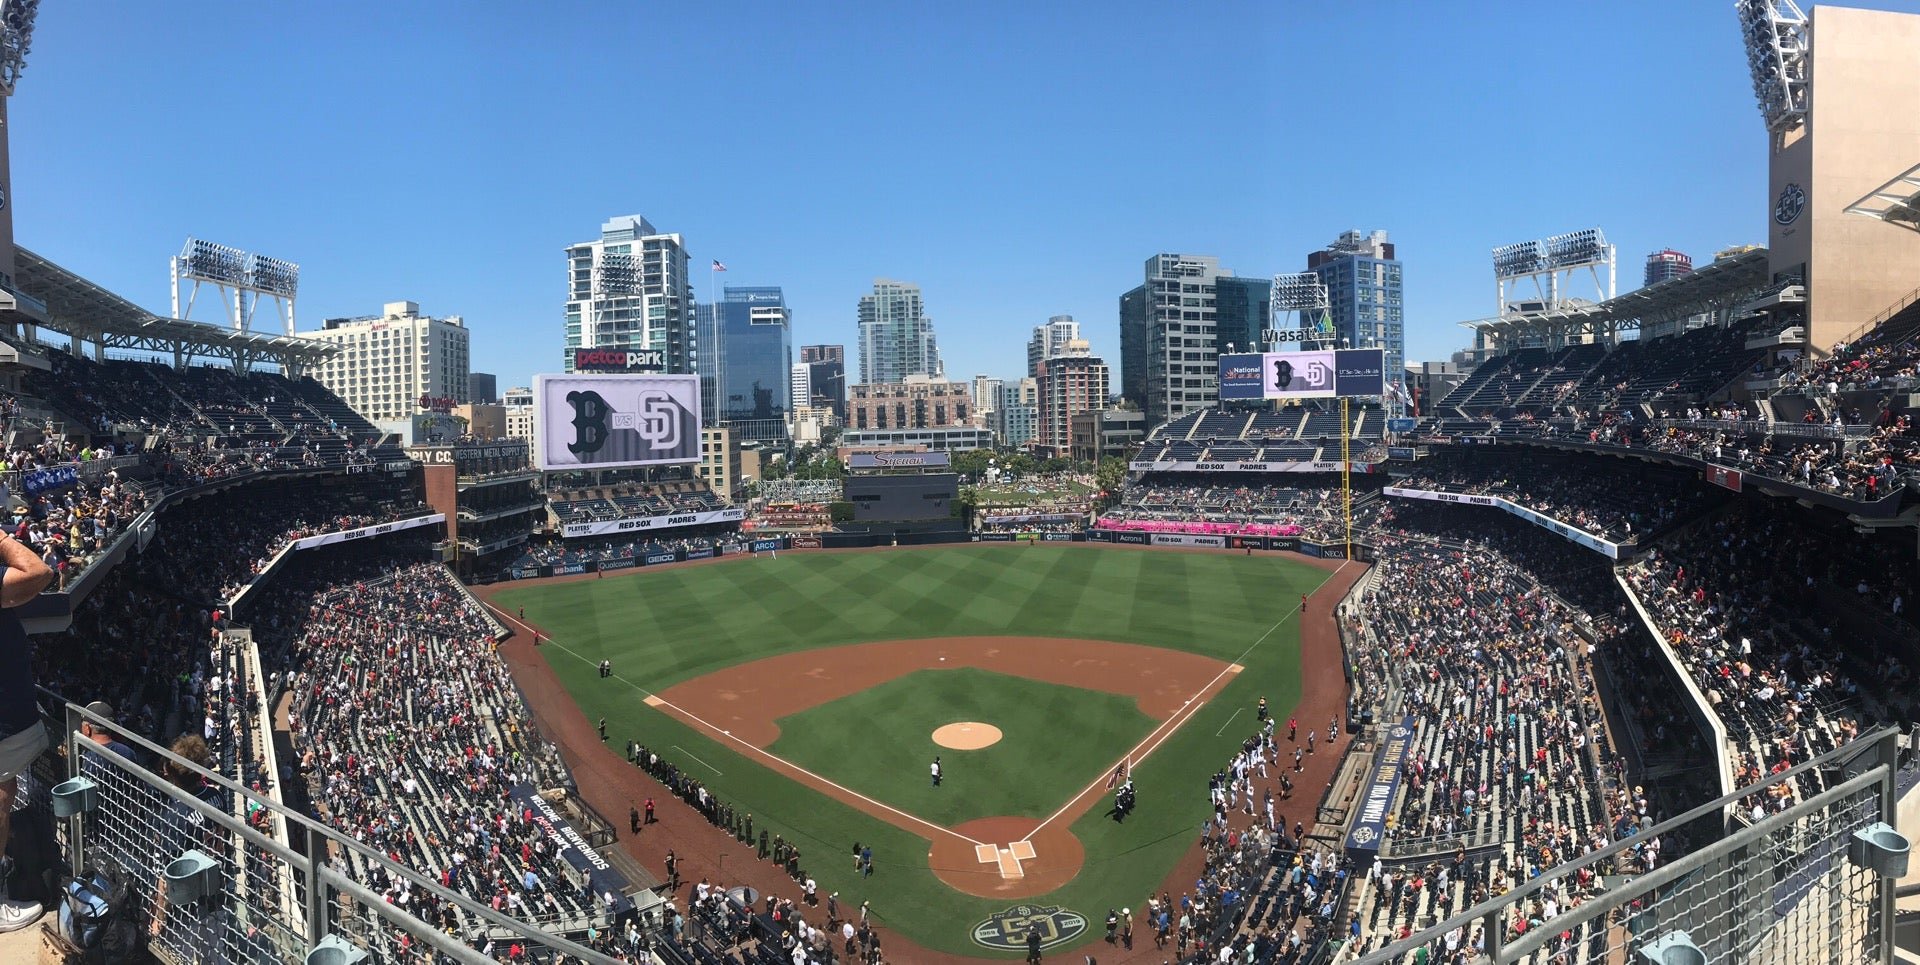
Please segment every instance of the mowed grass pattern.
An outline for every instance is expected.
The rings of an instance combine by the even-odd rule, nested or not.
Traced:
[[[497,600],[509,613],[524,605],[527,619],[553,637],[543,653],[589,719],[607,717],[611,744],[638,739],[706,783],[710,790],[756,816],[756,826],[799,844],[805,869],[844,902],[871,899],[881,921],[931,948],[966,955],[986,954],[967,937],[972,924],[1007,904],[957,893],[929,873],[926,840],[796,784],[643,703],[644,696],[688,679],[781,652],[891,639],[981,635],[1056,636],[1131,642],[1201,653],[1248,668],[1132,772],[1141,793],[1140,809],[1123,825],[1101,818],[1099,807],[1072,825],[1088,856],[1080,877],[1044,899],[1103,919],[1106,907],[1141,906],[1207,818],[1206,781],[1252,729],[1252,706],[1261,695],[1283,710],[1299,698],[1297,600],[1323,583],[1329,574],[1280,555],[1157,551],[1043,543],[1038,545],[980,544],[871,552],[789,551],[776,557],[654,568],[603,579],[506,589]],[[876,874],[869,880],[853,875],[844,854],[856,839],[875,848]],[[1050,767],[1054,747],[1033,746],[1030,768]],[[600,680],[594,666],[610,658],[620,679]]]
[[[1147,735],[1156,725],[1129,697],[1031,680],[973,668],[916,671],[883,685],[780,719],[781,735],[769,749],[774,754],[855,791],[947,828],[982,817],[1020,816],[1044,819],[1109,769],[1113,762]],[[989,747],[968,751],[941,747],[931,739],[935,728],[958,722],[984,722],[1001,728],[1003,740]],[[932,787],[930,763],[938,754],[944,771],[942,786]],[[1047,766],[1034,767],[1036,749],[1046,750]]]

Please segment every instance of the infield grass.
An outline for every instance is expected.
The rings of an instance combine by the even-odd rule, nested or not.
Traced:
[[[1115,694],[1058,685],[972,668],[915,671],[876,687],[779,719],[781,735],[768,749],[773,754],[853,790],[948,828],[983,817],[1018,816],[1044,819],[1114,766],[1113,762],[1152,731],[1157,722],[1140,711],[1134,699]],[[941,747],[932,740],[932,732],[945,724],[982,721],[999,727],[1003,738],[993,746],[969,751]],[[943,762],[943,784],[932,786],[929,764],[937,754]],[[1035,749],[1046,749],[1048,765],[1035,768]]]
[[[845,903],[870,899],[882,922],[930,949],[995,958],[968,938],[972,924],[1013,903],[958,894],[929,872],[926,841],[777,775],[642,702],[645,694],[729,666],[791,651],[891,639],[988,635],[1051,636],[1139,643],[1203,654],[1247,668],[1131,772],[1140,793],[1139,809],[1123,825],[1104,818],[1098,806],[1071,826],[1087,852],[1084,869],[1070,884],[1029,904],[1060,904],[1101,920],[1109,907],[1141,907],[1209,816],[1206,781],[1253,729],[1253,706],[1261,695],[1283,710],[1299,697],[1298,599],[1326,581],[1328,573],[1279,555],[1173,552],[1041,543],[965,545],[865,552],[805,551],[713,564],[648,568],[603,579],[506,589],[496,601],[509,612],[520,606],[553,640],[540,650],[590,719],[607,717],[611,744],[636,738],[705,782],[709,789],[801,848],[804,868]],[[1039,772],[1056,765],[1058,742],[1037,742],[1005,767]],[[869,880],[853,874],[846,852],[856,839],[874,847],[876,872]],[[595,667],[602,658],[612,659],[619,680],[599,680]],[[920,745],[927,729],[917,722],[899,733]],[[924,759],[913,770],[925,780]]]

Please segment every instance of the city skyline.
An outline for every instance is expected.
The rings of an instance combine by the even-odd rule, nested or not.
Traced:
[[[1441,359],[1468,342],[1457,322],[1492,313],[1491,247],[1590,225],[1604,227],[1627,263],[1668,246],[1702,258],[1733,244],[1765,242],[1765,180],[1749,80],[1731,8],[1645,2],[1599,9],[1510,5],[1384,18],[1358,7],[1287,10],[1251,4],[1177,13],[1143,5],[1041,12],[1030,36],[1075,36],[1056,46],[1011,38],[990,19],[920,10],[820,19],[772,7],[737,13],[611,11],[603,18],[525,22],[502,5],[448,20],[429,8],[364,6],[355,14],[213,2],[190,19],[173,10],[50,4],[38,18],[31,80],[13,101],[15,206],[20,242],[151,309],[164,306],[162,262],[190,233],[302,263],[302,328],[399,298],[459,308],[473,330],[473,365],[512,386],[559,367],[559,252],[611,216],[637,211],[686,240],[694,298],[708,300],[714,259],[730,267],[722,282],[782,286],[794,315],[793,342],[858,344],[850,307],[875,276],[921,284],[942,332],[948,372],[1015,377],[1026,332],[1052,315],[1073,315],[1097,356],[1120,360],[1115,294],[1137,283],[1139,262],[1159,251],[1213,255],[1245,278],[1299,270],[1299,255],[1350,229],[1386,229],[1406,255],[1406,359]],[[694,158],[648,150],[650,132],[614,132],[595,152],[631,163],[587,166],[547,147],[607,108],[606,95],[579,92],[574,69],[645,35],[664,70],[701,86],[703,96],[660,107],[660,127],[703,125],[716,110],[756,114],[767,121],[715,127]],[[1493,134],[1499,118],[1566,110],[1564,90],[1512,78],[1564,73],[1570,47],[1596,63],[1634,62],[1644,69],[1589,72],[1584,95],[1625,115],[1633,136],[1597,138],[1577,159],[1527,160]],[[161,73],[177,88],[225,87],[237,116],[274,117],[271,136],[225,139],[219,148],[161,152],[130,164],[120,144],[177,140],[172,121],[134,96]],[[1245,105],[1235,150],[1202,135],[1149,159],[1122,151],[1132,120],[1205,102]],[[1349,118],[1318,111],[1296,137],[1280,135],[1294,93],[1353,69],[1337,52],[1359,36],[1369,43],[1366,89],[1389,92]],[[879,166],[848,144],[878,115],[918,149]],[[1118,54],[1163,36],[1180,89],[1165,89]],[[512,58],[514,90],[486,95],[451,68]],[[709,69],[719,55],[764,38],[780,55],[722,73]],[[1170,168],[1214,191],[1138,193],[1135,186]],[[1514,46],[1493,26],[1518,15],[1558,42]],[[905,51],[872,41],[895,35],[939,35],[938,49]],[[423,167],[419,151],[391,150],[397,133],[459,163]],[[751,147],[771,132],[792,142],[777,166]],[[396,61],[419,66],[422,82],[398,86],[382,79]],[[1250,37],[1247,57],[1214,56],[1223,35]],[[1618,31],[1622,19],[1661,23],[1660,31]],[[258,82],[231,88],[221,80],[238,72]],[[909,78],[875,90],[873,75]],[[1859,4],[1912,11],[1913,2]],[[1435,70],[1437,44],[1453,59]]]

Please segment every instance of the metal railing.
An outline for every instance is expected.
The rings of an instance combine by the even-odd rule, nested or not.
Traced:
[[[1445,948],[1450,935],[1457,948],[1480,949],[1473,963],[1554,965],[1684,961],[1723,963],[1762,961],[1791,965],[1839,962],[1891,962],[1895,880],[1854,864],[1848,849],[1854,832],[1892,820],[1899,730],[1888,727],[1639,833],[1538,875],[1512,890],[1388,947],[1357,957],[1368,965],[1407,961],[1416,948]],[[1710,821],[1742,800],[1816,770],[1838,771],[1845,776],[1820,793],[1643,874],[1610,880],[1601,874],[1660,836],[1675,836],[1694,822]],[[1701,957],[1666,957],[1659,952],[1679,941],[1698,949]],[[1580,873],[1597,874],[1598,889],[1581,889]],[[1557,914],[1546,915],[1546,904],[1557,904]]]
[[[64,753],[50,752],[35,765],[40,784],[84,776],[98,787],[93,809],[59,821],[66,857],[73,868],[117,869],[125,876],[133,896],[127,914],[149,935],[155,958],[167,963],[300,962],[329,934],[367,953],[369,964],[433,961],[486,965],[496,962],[489,945],[500,952],[517,943],[528,962],[552,965],[569,962],[614,963],[614,958],[494,911],[381,854],[216,773],[205,770],[136,735],[119,733],[141,755],[190,778],[177,784],[78,734],[83,720],[103,727],[110,723],[71,703],[64,705]],[[211,860],[206,896],[184,901],[162,880],[166,868],[190,849]],[[346,872],[357,862],[403,887],[409,902],[400,905]],[[263,811],[291,833],[291,847],[233,817],[234,812]],[[415,915],[431,908],[450,910],[460,923],[457,934]],[[49,806],[45,787],[31,797],[37,807]],[[236,803],[228,808],[206,800],[202,794]],[[213,789],[196,794],[180,784]]]

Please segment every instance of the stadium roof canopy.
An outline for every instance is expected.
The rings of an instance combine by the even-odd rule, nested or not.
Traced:
[[[1461,326],[1485,334],[1487,343],[1503,346],[1538,344],[1558,347],[1584,340],[1588,335],[1599,341],[1615,341],[1620,332],[1658,325],[1704,313],[1724,311],[1754,299],[1765,291],[1769,281],[1768,250],[1759,246],[1737,252],[1687,274],[1638,289],[1596,304],[1589,303],[1460,322]]]
[[[1846,208],[1846,212],[1876,218],[1892,225],[1920,232],[1920,164],[1916,164]]]
[[[44,305],[44,318],[27,317],[32,324],[71,336],[77,342],[91,342],[102,349],[110,348],[173,355],[176,366],[198,356],[226,359],[244,368],[261,361],[293,369],[310,366],[339,352],[339,346],[306,338],[236,330],[210,324],[159,316],[21,246],[16,249],[15,287],[29,300]]]

